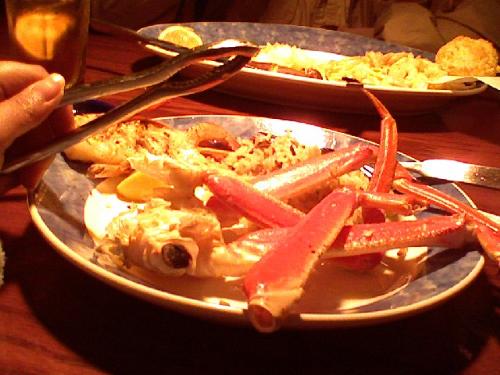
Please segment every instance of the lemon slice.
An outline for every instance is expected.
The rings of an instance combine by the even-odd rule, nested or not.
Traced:
[[[174,25],[175,26],[170,26],[163,30],[158,37],[158,39],[179,45],[180,46],[188,48],[194,48],[203,44],[202,40],[198,34],[191,28],[186,26]]]
[[[116,188],[119,196],[127,200],[138,202],[144,202],[155,196],[155,190],[161,188],[168,189],[168,185],[153,177],[138,171],[136,171],[119,183]]]

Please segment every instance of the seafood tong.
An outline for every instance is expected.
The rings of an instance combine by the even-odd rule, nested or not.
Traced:
[[[181,53],[171,59],[151,68],[128,75],[113,78],[88,84],[79,85],[69,89],[64,94],[60,106],[79,103],[91,99],[139,88],[148,88],[144,93],[112,109],[101,116],[67,133],[37,149],[11,159],[6,158],[0,174],[8,174],[63,150],[96,132],[118,122],[123,121],[152,106],[171,98],[193,94],[209,89],[229,79],[248,63],[253,56],[259,51],[259,47],[249,42],[230,39],[207,44]],[[214,60],[222,58],[224,62],[210,71],[198,77],[181,81],[168,81],[171,76],[190,65],[202,60]]]

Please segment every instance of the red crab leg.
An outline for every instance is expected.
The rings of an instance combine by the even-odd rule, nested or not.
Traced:
[[[250,219],[263,226],[276,227],[287,227],[295,225],[304,215],[301,211],[297,210],[272,196],[260,192],[251,185],[237,179],[228,176],[216,175],[209,175],[204,181],[214,195],[225,205],[242,213]]]
[[[373,149],[368,146],[358,144],[321,155],[321,156],[307,160],[292,167],[254,178],[252,182],[255,188],[280,199],[287,199],[320,186],[325,182],[349,172],[360,168],[373,158]]]
[[[390,193],[382,193],[360,192],[358,195],[360,202],[360,207],[381,208],[390,213],[394,213],[404,215],[409,215],[422,210],[427,207],[421,200],[416,198],[417,197],[407,195]]]
[[[286,227],[295,225],[305,214],[270,195],[256,189],[251,185],[233,177],[220,175],[209,175],[204,181],[216,199],[211,202],[221,204],[216,209],[232,209],[247,217],[262,226],[275,227]],[[393,213],[409,214],[415,211],[418,206],[417,201],[411,197],[399,194],[385,193],[368,193],[360,191],[356,193],[360,204],[370,207],[382,208]]]
[[[393,184],[395,189],[404,194],[413,195],[449,212],[454,213],[459,213],[464,214],[467,220],[484,225],[496,232],[500,231],[500,224],[485,214],[470,206],[430,186],[405,179],[396,179]]]
[[[380,130],[381,134],[379,148],[373,173],[367,191],[373,193],[385,193],[389,192],[391,188],[396,166],[396,161],[398,138],[396,122],[387,109],[371,92],[364,90],[365,93],[374,105],[382,119]],[[363,208],[363,216],[364,222],[371,223],[381,222],[385,221],[385,215],[381,210],[372,208]],[[376,263],[374,258],[371,263]]]
[[[247,217],[262,226],[277,227],[285,227],[295,225],[305,214],[284,203],[273,196],[257,190],[251,185],[242,181],[229,176],[217,175],[209,175],[204,181],[217,199],[213,201],[224,205],[224,209],[232,209]],[[395,213],[409,213],[414,212],[416,202],[413,198],[403,195],[388,193],[375,193],[357,192],[357,194],[360,204],[365,204],[371,207],[383,208],[388,211]]]
[[[370,258],[358,256],[374,253],[379,253],[394,249],[419,246],[434,246],[450,248],[458,248],[474,240],[473,235],[465,224],[464,215],[454,215],[450,216],[437,216],[405,222],[388,222],[373,224],[362,224],[344,227],[332,245],[322,258],[342,263],[346,259],[352,260],[348,265],[351,269],[354,264],[357,270],[371,269],[374,265],[370,263]],[[268,228],[252,232],[229,244],[229,246],[252,248],[254,253],[261,257],[273,248],[277,242],[284,240],[294,228]],[[251,265],[251,262],[245,262],[241,274],[245,273]]]
[[[373,193],[388,193],[391,188],[396,166],[396,160],[398,140],[397,126],[395,120],[387,109],[371,92],[364,90],[365,94],[369,97],[381,117],[380,134],[380,142],[373,174],[368,187],[367,191]],[[367,207],[363,207],[362,211],[363,217],[363,221],[367,223],[376,223],[385,221],[385,213],[380,209]],[[377,265],[383,258],[383,253],[375,254],[361,256],[357,263],[351,265],[352,268],[361,267],[366,270]],[[341,259],[339,262],[348,264],[354,261],[347,259]]]
[[[374,157],[374,147],[358,144],[327,153],[315,158],[310,159],[285,169],[254,178],[252,182],[255,188],[263,192],[276,198],[285,200],[297,195],[302,194],[315,188],[334,178],[342,175],[346,173],[360,168],[366,163]],[[228,214],[229,206],[219,199],[212,197],[207,202],[206,206],[219,213]]]
[[[365,93],[373,103],[379,114],[382,118],[381,123],[381,135],[379,149],[372,177],[369,186],[368,191],[373,192],[380,192],[384,193],[390,191],[395,172],[397,160],[396,160],[398,141],[397,127],[396,122],[387,109],[371,92],[364,90]]]
[[[496,262],[498,267],[500,267],[500,232],[496,232],[484,225],[478,225],[475,232],[478,239],[482,247],[491,259]]]
[[[499,249],[500,245],[498,245],[500,237],[500,224],[492,218],[478,210],[430,186],[421,184],[410,180],[410,175],[404,171],[400,171],[398,167],[398,177],[393,183],[394,188],[403,193],[413,195],[419,198],[424,199],[432,204],[449,212],[464,215],[467,222],[472,223],[476,230],[476,234],[483,248],[488,256],[500,266],[500,253]]]
[[[333,242],[344,225],[347,218],[351,215],[356,204],[356,193],[346,190],[332,192],[309,212],[297,225],[290,230],[289,234],[276,243],[249,271],[244,278],[244,290],[248,300],[248,312],[251,321],[258,330],[265,332],[274,331],[278,326],[278,321],[288,310],[293,303],[301,297],[305,283],[316,262]]]
[[[452,215],[450,216],[436,216],[410,221],[389,222],[370,224],[361,224],[344,226],[329,250],[324,254],[324,258],[333,258],[337,260],[344,257],[368,254],[375,252],[384,252],[389,250],[408,247],[427,246],[434,246],[452,248],[460,247],[465,243],[473,240],[472,235],[466,228],[463,215]],[[260,245],[274,243],[287,236],[291,228],[270,228],[252,232],[242,238]]]
[[[258,191],[248,184],[229,176],[211,175],[206,178],[205,182],[217,199],[218,202],[222,202],[229,209],[233,209],[257,223],[263,226],[278,227],[287,227],[295,225],[303,218],[305,214],[268,195]],[[346,267],[354,270],[365,271],[377,265],[383,257],[383,253],[371,253],[352,257],[349,256],[335,261]],[[371,194],[371,203],[385,204],[382,198],[376,199],[377,194]],[[396,202],[402,202],[406,204],[406,200],[401,200],[394,198],[391,202],[391,206]],[[358,193],[358,197],[364,197],[365,193]],[[392,196],[392,194],[387,193],[383,196]],[[361,202],[364,198],[359,199]]]
[[[335,257],[342,256],[342,252],[354,255],[399,248],[419,246],[435,246],[458,247],[462,245],[466,242],[464,236],[466,231],[457,231],[465,227],[465,221],[463,215],[454,215],[452,216],[435,216],[413,221],[407,221],[389,222],[374,224],[362,224],[347,226],[344,227],[329,251],[325,256],[330,257]]]

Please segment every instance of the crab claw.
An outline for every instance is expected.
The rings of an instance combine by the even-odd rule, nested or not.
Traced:
[[[251,321],[258,330],[264,332],[271,332],[278,328],[280,319],[284,316],[294,302],[301,297],[304,285],[317,261],[333,242],[356,206],[356,194],[350,190],[333,191],[317,205],[285,236],[275,243],[265,255],[249,270],[244,279],[244,290],[248,300],[248,313]]]

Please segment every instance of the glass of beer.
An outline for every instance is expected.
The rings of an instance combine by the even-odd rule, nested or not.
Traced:
[[[6,7],[9,30],[9,35],[16,60],[43,65],[49,73],[56,72],[62,74],[66,80],[66,86],[70,87],[83,80],[88,32],[90,7],[90,0],[6,0]]]

